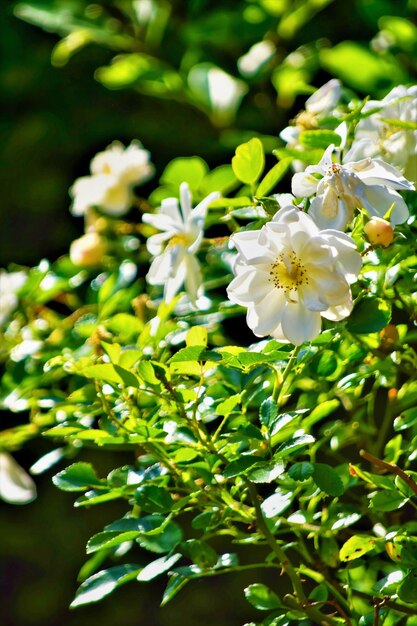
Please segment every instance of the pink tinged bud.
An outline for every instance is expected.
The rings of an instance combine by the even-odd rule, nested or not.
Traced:
[[[77,239],[72,242],[69,253],[70,259],[74,265],[85,267],[97,266],[102,260],[102,258],[106,251],[106,242],[97,233],[93,232],[94,233],[88,233]]]
[[[369,241],[373,246],[380,245],[387,248],[394,240],[394,230],[392,225],[387,221],[379,217],[372,217],[369,222],[366,223],[364,227],[364,231]]]

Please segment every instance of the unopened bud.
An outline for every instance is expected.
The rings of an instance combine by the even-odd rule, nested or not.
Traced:
[[[70,247],[69,256],[73,264],[78,266],[87,267],[98,265],[101,261],[106,249],[106,244],[103,238],[101,238],[95,231],[84,235],[80,238],[73,241]]]
[[[394,229],[390,223],[382,218],[376,217],[372,217],[369,222],[366,223],[364,227],[364,231],[369,241],[373,246],[380,245],[387,248],[394,240]]]

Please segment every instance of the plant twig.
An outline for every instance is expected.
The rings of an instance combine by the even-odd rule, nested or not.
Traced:
[[[384,461],[375,456],[363,449],[359,453],[362,458],[364,458],[377,467],[383,469],[400,477],[417,496],[417,485],[413,479],[403,470],[399,466],[395,464]]]

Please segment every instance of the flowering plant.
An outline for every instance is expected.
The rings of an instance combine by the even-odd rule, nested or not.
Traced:
[[[16,268],[0,275],[8,293],[1,319],[5,372],[1,382],[1,405],[15,414],[30,415],[29,421],[0,432],[0,470],[6,477],[0,496],[17,504],[34,498],[34,485],[9,454],[38,434],[55,446],[31,468],[34,475],[60,464],[53,480],[57,488],[78,494],[76,507],[91,507],[119,499],[125,514],[98,530],[86,545],[90,559],[80,572],[81,584],[71,605],[76,608],[104,598],[125,583],[169,576],[161,604],[171,602],[184,586],[206,577],[252,572],[252,582],[245,587],[250,623],[264,626],[417,623],[415,583],[417,577],[416,526],[411,514],[416,506],[415,444],[417,433],[415,248],[417,200],[409,170],[416,149],[411,147],[407,160],[383,160],[387,148],[376,149],[372,135],[381,124],[394,127],[400,146],[417,130],[415,119],[385,117],[392,93],[374,109],[347,95],[332,112],[335,121],[330,129],[327,115],[344,88],[335,82],[308,101],[307,112],[316,116],[314,128],[297,129],[297,146],[280,146],[269,156],[257,136],[238,147],[231,163],[212,170],[198,157],[176,159],[168,165],[149,200],[135,197],[133,186],[153,174],[148,152],[135,142],[125,150],[119,143],[93,158],[90,175],[73,186],[73,214],[86,216],[85,234],[72,245],[69,255],[30,269]],[[89,449],[124,452],[123,464],[104,475],[92,466]],[[371,141],[373,154],[357,150]]]

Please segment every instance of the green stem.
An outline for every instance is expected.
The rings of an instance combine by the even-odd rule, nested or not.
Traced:
[[[258,498],[258,494],[253,484],[248,479],[244,479],[255,509],[258,529],[262,532],[280,564],[290,580],[294,591],[295,597],[287,596],[289,600],[295,604],[294,608],[302,611],[316,624],[320,626],[339,626],[340,622],[332,617],[324,614],[315,607],[310,604],[304,592],[301,580],[291,561],[283,549],[276,541],[274,536],[270,530],[264,517]]]
[[[283,404],[282,399],[284,387],[284,384],[292,370],[296,362],[298,354],[302,346],[295,346],[293,350],[290,355],[289,359],[285,368],[283,372],[279,371],[276,372],[276,378],[273,393],[273,398],[279,407]]]

